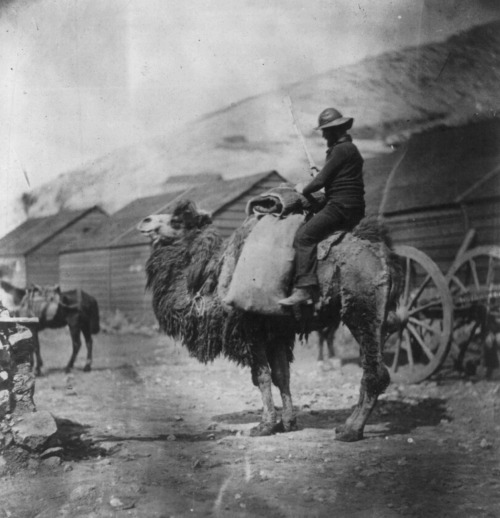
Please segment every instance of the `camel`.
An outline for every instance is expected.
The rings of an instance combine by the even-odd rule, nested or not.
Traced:
[[[191,200],[181,200],[170,213],[148,216],[138,224],[137,229],[151,240],[151,254],[146,264],[147,288],[151,290],[153,310],[163,332],[183,342],[192,356],[203,362],[208,362],[220,355],[251,368],[252,382],[260,389],[263,405],[261,422],[249,432],[253,437],[297,430],[297,423],[290,390],[290,371],[297,328],[294,316],[266,316],[240,311],[224,304],[218,290],[223,262],[229,260],[236,261],[245,239],[256,221],[251,216],[227,241],[223,241],[207,213],[199,210]],[[390,383],[390,377],[382,356],[386,318],[389,310],[395,309],[398,292],[398,279],[397,261],[384,234],[374,221],[364,220],[339,243],[330,248],[325,259],[319,262],[318,275],[321,287],[321,303],[315,318],[316,329],[327,327],[336,328],[341,320],[346,324],[359,344],[363,372],[358,403],[344,425],[336,429],[336,440],[349,442],[363,439],[364,427],[380,395]],[[279,388],[282,402],[281,421],[277,415],[271,391],[272,383]]]

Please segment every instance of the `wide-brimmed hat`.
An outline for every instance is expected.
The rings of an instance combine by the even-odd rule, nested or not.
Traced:
[[[352,127],[354,119],[350,117],[344,117],[339,111],[334,108],[327,108],[320,113],[318,120],[318,127],[314,128],[317,130],[320,130],[331,127],[341,126],[345,125],[347,130]]]

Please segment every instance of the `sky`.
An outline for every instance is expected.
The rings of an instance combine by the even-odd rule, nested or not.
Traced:
[[[0,0],[0,215],[8,226],[13,199],[62,173],[115,149],[168,133],[205,114],[225,107],[242,99],[390,50],[444,39],[451,34],[500,16],[497,0],[285,0],[72,0]]]

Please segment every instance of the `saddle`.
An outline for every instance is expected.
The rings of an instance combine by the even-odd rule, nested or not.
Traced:
[[[249,312],[275,316],[289,315],[288,311],[277,302],[288,295],[293,276],[295,252],[293,248],[293,242],[296,232],[310,214],[324,206],[324,195],[309,199],[295,191],[291,185],[283,184],[253,198],[247,203],[246,212],[248,219],[244,226],[249,227],[248,221],[251,220],[251,229],[245,238],[241,250],[234,252],[235,257],[226,258],[223,268],[224,278],[229,279],[228,285],[219,284],[219,294],[226,305]],[[323,260],[327,257],[332,246],[340,242],[348,231],[343,229],[334,233],[318,245],[318,259]]]
[[[314,193],[313,195],[306,197],[299,193],[289,184],[282,184],[268,191],[249,200],[247,204],[246,211],[247,216],[271,214],[283,219],[292,214],[303,214],[307,216],[320,210],[326,205],[326,198],[324,193]],[[343,238],[348,231],[347,229],[341,229],[334,232],[324,240],[319,243],[317,249],[318,260],[324,260],[328,255],[332,246],[341,242]]]
[[[305,214],[317,212],[323,208],[326,203],[326,196],[322,193],[315,193],[307,197],[300,194],[289,184],[283,183],[264,193],[251,198],[247,204],[246,209],[246,216],[272,214],[280,218],[284,218],[290,214]]]

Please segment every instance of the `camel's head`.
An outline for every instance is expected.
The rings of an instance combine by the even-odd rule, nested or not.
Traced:
[[[137,225],[137,229],[151,240],[153,245],[171,242],[184,236],[186,232],[197,228],[201,228],[212,222],[210,215],[206,212],[198,209],[194,203],[188,200],[183,200],[178,203],[173,210],[172,213],[151,215],[145,218]]]

